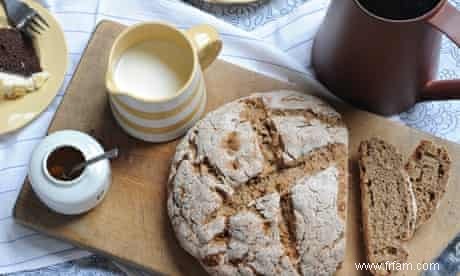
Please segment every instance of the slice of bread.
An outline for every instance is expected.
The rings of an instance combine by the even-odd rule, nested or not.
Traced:
[[[417,208],[416,228],[428,221],[432,216],[439,205],[442,198],[447,188],[451,161],[448,153],[446,149],[436,145],[429,141],[421,141],[408,161],[406,165],[406,169],[413,185]]]
[[[408,253],[404,246],[404,241],[411,238],[415,230],[416,214],[416,205],[411,183],[405,170],[402,156],[395,147],[378,138],[373,138],[360,144],[359,155],[360,178],[364,237],[368,262],[379,264],[387,262],[403,262],[407,260]],[[381,269],[372,273],[379,275],[386,275],[391,272]]]

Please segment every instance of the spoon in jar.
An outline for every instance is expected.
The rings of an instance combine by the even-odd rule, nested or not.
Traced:
[[[95,157],[85,161],[77,164],[71,168],[68,172],[64,171],[62,173],[62,178],[67,180],[71,180],[73,175],[78,172],[82,170],[88,166],[102,160],[108,159],[112,159],[117,157],[119,152],[118,148],[115,148]]]

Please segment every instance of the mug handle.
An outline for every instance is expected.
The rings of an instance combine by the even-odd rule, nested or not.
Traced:
[[[217,57],[222,48],[222,42],[217,31],[212,27],[208,25],[197,25],[185,31],[185,35],[191,40],[196,50],[198,55],[199,61],[203,70],[207,68]]]
[[[447,1],[434,16],[428,19],[428,23],[443,33],[453,41],[456,45],[460,47],[460,11]],[[429,81],[426,85],[422,93],[422,100],[435,100],[458,99],[460,98],[460,80],[437,80],[435,81]]]

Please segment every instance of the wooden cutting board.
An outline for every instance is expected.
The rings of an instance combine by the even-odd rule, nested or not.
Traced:
[[[106,149],[116,147],[120,148],[121,156],[112,162],[113,174],[113,183],[103,203],[89,213],[78,216],[62,216],[49,211],[37,198],[26,180],[16,203],[14,215],[17,221],[56,238],[62,239],[87,249],[148,270],[173,275],[201,275],[205,273],[197,262],[178,245],[168,220],[166,209],[166,184],[170,163],[177,141],[163,144],[150,144],[133,139],[123,132],[115,122],[109,108],[104,83],[105,68],[109,49],[114,39],[124,26],[106,20],[97,27],[67,91],[66,95],[49,129],[49,133],[63,129],[76,129],[93,135]],[[407,156],[421,139],[430,139],[448,147],[453,160],[452,174],[447,194],[433,219],[416,233],[408,245],[410,252],[409,261],[413,263],[432,261],[460,230],[460,159],[460,146],[440,139],[377,116],[340,104],[332,102],[343,115],[350,130],[351,145],[349,203],[346,260],[338,274],[347,276],[365,274],[356,271],[354,263],[364,261],[360,222],[359,191],[356,160],[358,143],[371,136],[379,136],[396,145]],[[205,77],[208,90],[208,111],[234,99],[256,92],[293,87],[289,84],[278,81],[218,60],[207,71]],[[415,270],[406,274],[418,274]]]

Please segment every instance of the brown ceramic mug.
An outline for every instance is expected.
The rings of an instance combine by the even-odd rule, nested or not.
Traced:
[[[417,101],[460,98],[460,80],[435,80],[438,64],[441,39],[441,33],[445,34],[460,47],[460,12],[446,0],[439,0],[435,6],[420,16],[404,19],[388,19],[371,12],[362,5],[362,1],[354,0],[333,0],[323,23],[320,28],[314,43],[312,60],[315,71],[319,80],[335,94],[339,97],[363,109],[384,115],[389,115],[402,112],[411,108]]]

